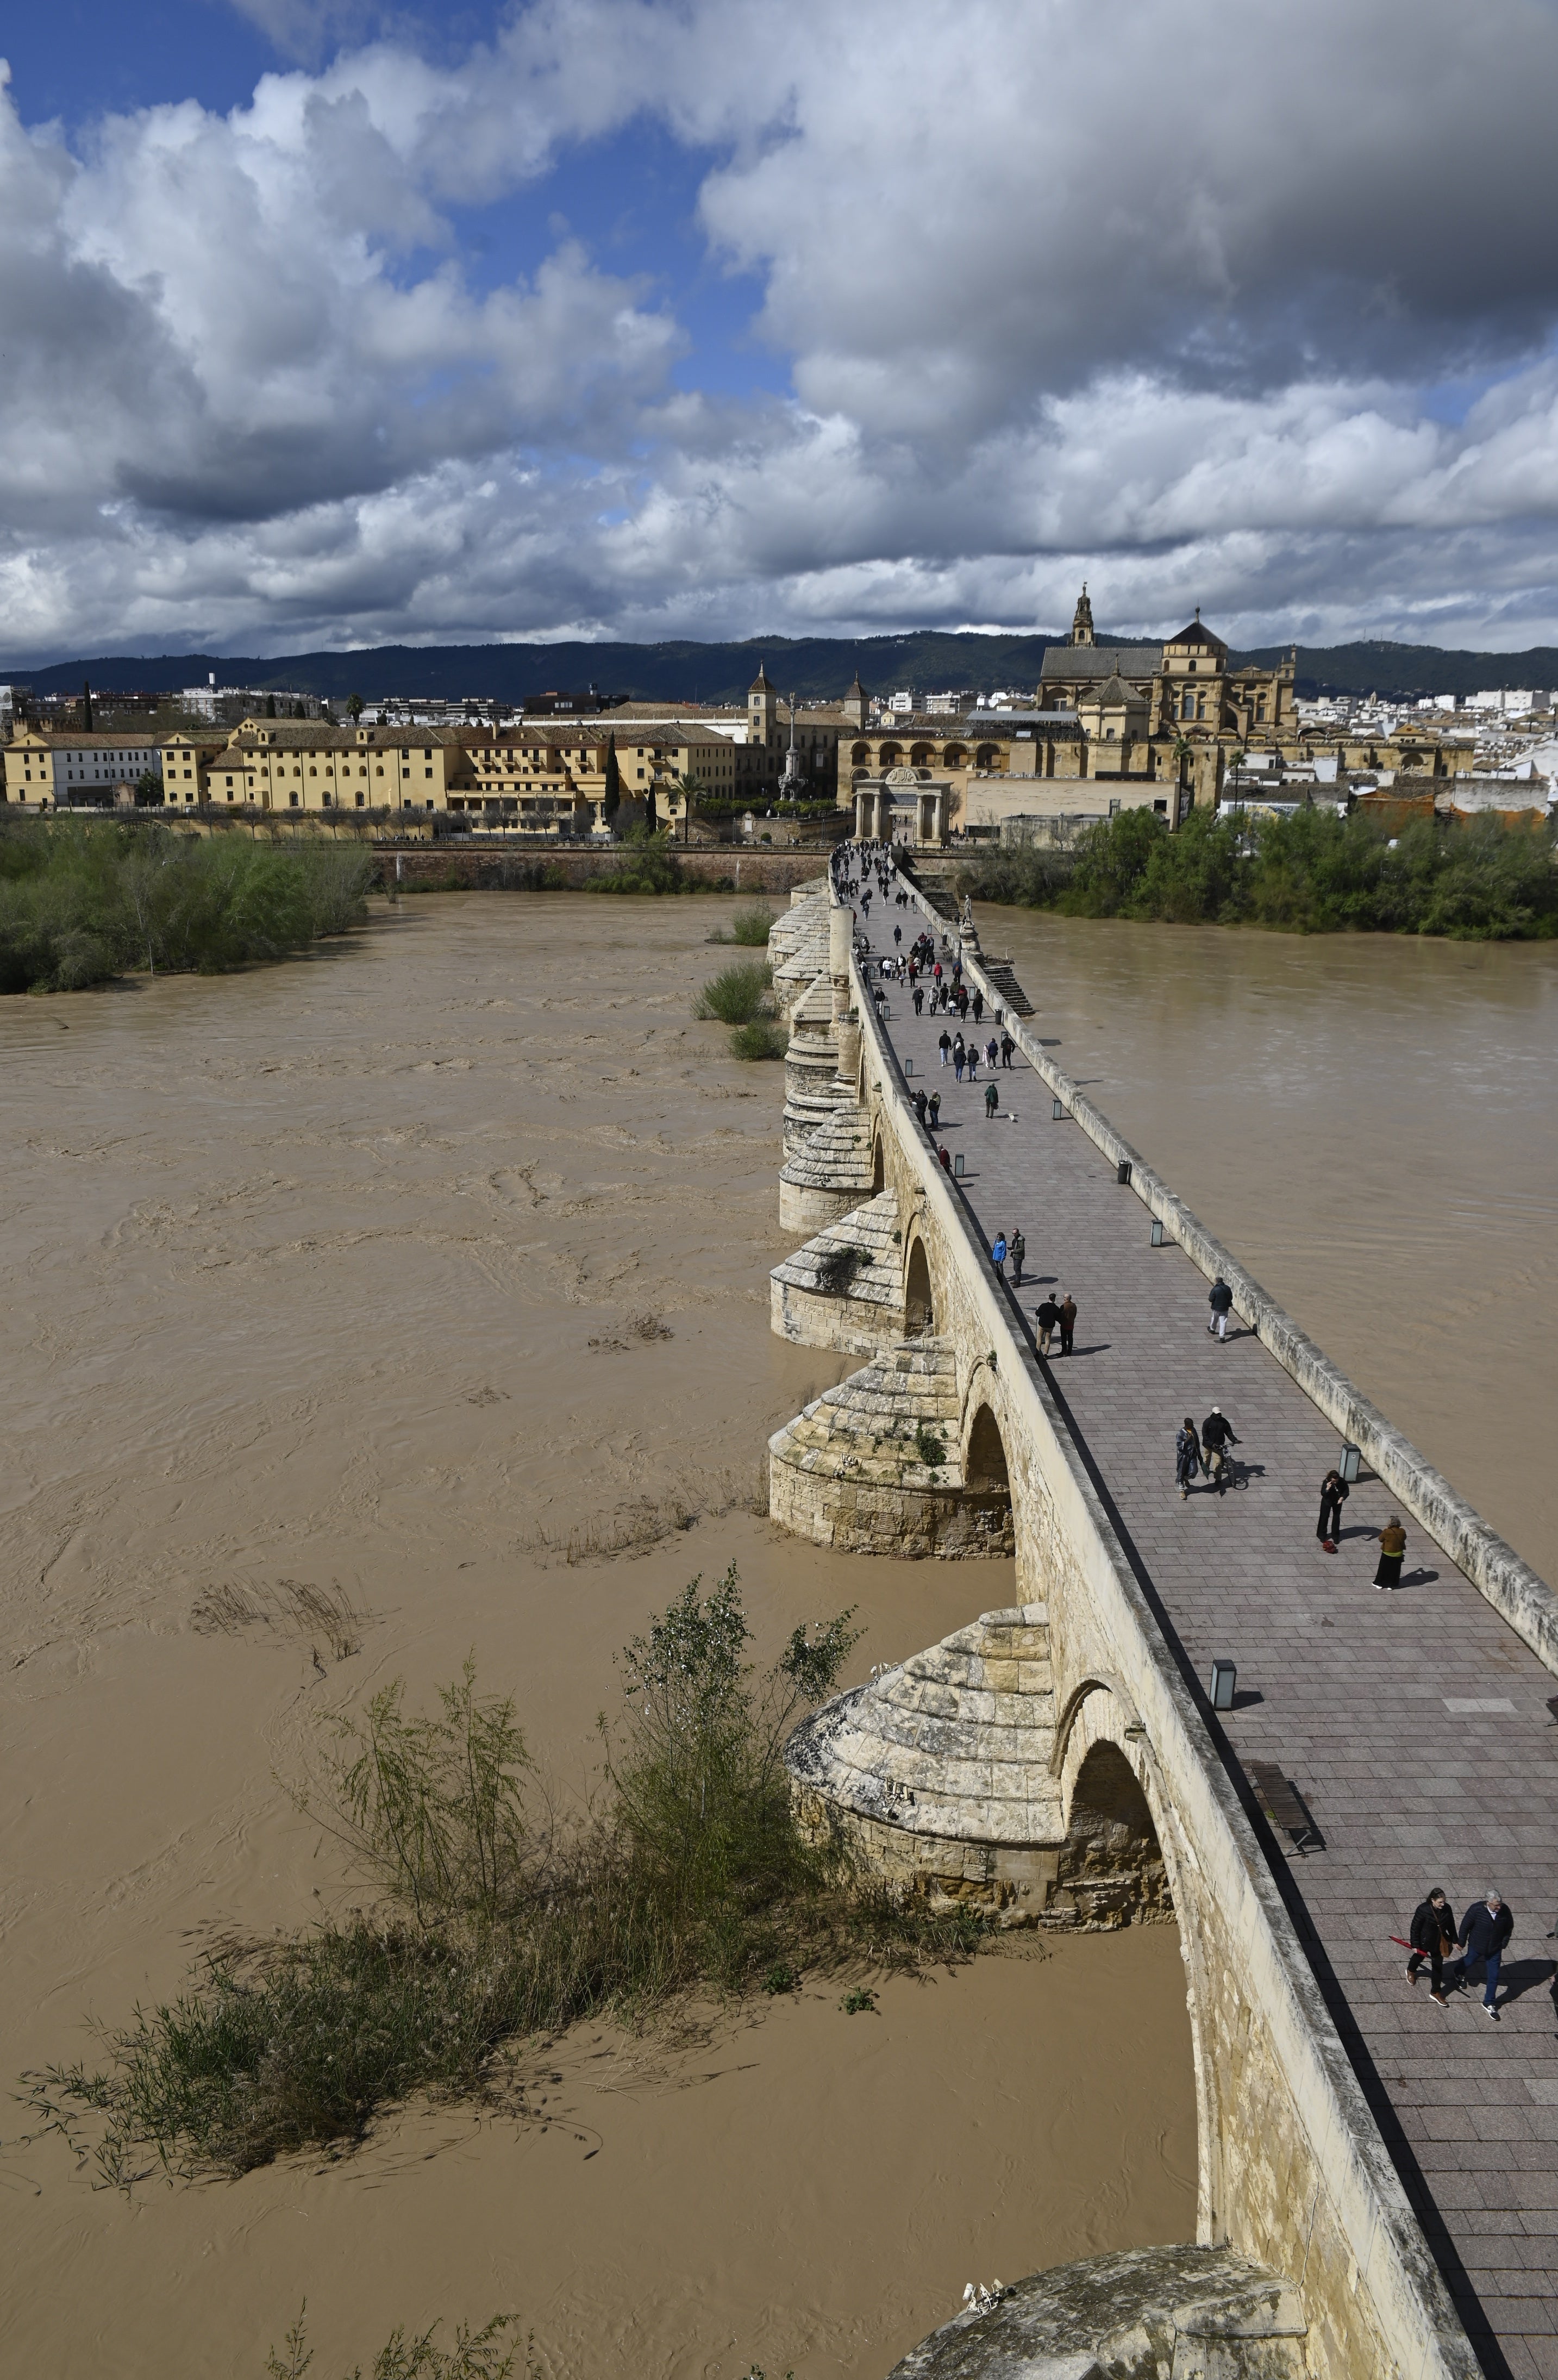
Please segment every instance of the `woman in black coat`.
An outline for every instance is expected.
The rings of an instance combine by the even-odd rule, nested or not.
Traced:
[[[1316,1534],[1326,1552],[1335,1554],[1342,1510],[1350,1491],[1338,1471],[1334,1468],[1326,1474],[1322,1485],[1319,1519]]]

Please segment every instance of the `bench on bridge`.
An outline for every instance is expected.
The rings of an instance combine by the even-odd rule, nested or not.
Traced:
[[[1258,1801],[1271,1824],[1286,1833],[1300,1854],[1311,1848],[1323,1848],[1323,1840],[1299,1795],[1278,1764],[1252,1759],[1245,1764]]]

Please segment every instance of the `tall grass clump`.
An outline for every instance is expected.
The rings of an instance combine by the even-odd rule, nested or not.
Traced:
[[[1383,822],[1360,810],[1341,818],[1332,808],[1312,804],[1288,816],[1250,817],[1197,807],[1173,834],[1162,819],[1146,810],[1123,811],[1081,832],[1070,852],[1042,848],[983,854],[961,870],[958,888],[980,898],[1056,909],[1064,914],[1192,923],[1251,924],[1300,932],[1371,930],[1475,939],[1548,938],[1558,932],[1558,881],[1552,825],[1510,828],[1490,815],[1461,823],[1426,817],[1412,819],[1393,836]]]
[[[500,2314],[476,2332],[464,2323],[457,2325],[453,2346],[445,2350],[437,2343],[438,2324],[410,2337],[399,2326],[376,2355],[368,2380],[511,2380],[519,2350],[517,2345],[504,2346],[504,2334],[513,2327],[513,2317]],[[265,2365],[266,2380],[305,2380],[314,2362],[315,2350],[307,2344],[306,2304],[286,2335],[282,2354],[272,2349]],[[356,2368],[349,2380],[364,2380],[360,2365]]]
[[[738,909],[735,913],[729,932],[719,927],[707,938],[711,944],[730,944],[757,948],[766,947],[775,920],[774,913],[763,904],[754,904]]]
[[[727,966],[705,984],[694,1003],[694,1014],[698,1019],[719,1021],[732,1026],[746,1026],[759,1015],[771,983],[771,970],[765,963],[743,962]]]
[[[891,1899],[800,1833],[791,1809],[782,1750],[799,1717],[834,1691],[857,1636],[847,1612],[812,1632],[798,1627],[766,1670],[748,1660],[749,1632],[733,1564],[708,1596],[697,1579],[622,1653],[622,1710],[603,1730],[606,1789],[600,1807],[562,1818],[539,1792],[511,1697],[479,1694],[473,1662],[418,1715],[396,1681],[323,1740],[309,1805],[382,1895],[375,1910],[292,1937],[210,1955],[178,1995],[103,2035],[99,2063],[55,2067],[23,2079],[35,2119],[92,2157],[102,2180],[128,2189],[147,2171],[240,2173],[294,2150],[360,2139],[377,2112],[416,2092],[487,2095],[500,2085],[505,2045],[609,2011],[638,2019],[677,1992],[743,1989],[840,1955],[899,1961],[972,1948],[975,1927]]]
[[[0,991],[79,990],[124,972],[217,972],[296,953],[320,937],[344,932],[366,915],[366,895],[377,874],[372,856],[357,844],[279,847],[228,834],[197,839],[158,826],[64,822],[0,832]]]

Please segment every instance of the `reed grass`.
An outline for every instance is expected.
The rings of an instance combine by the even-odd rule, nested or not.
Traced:
[[[437,2344],[437,2323],[422,2333],[409,2335],[400,2326],[375,2356],[368,2380],[510,2380],[519,2351],[517,2344],[504,2346],[504,2334],[513,2327],[513,2317],[500,2314],[475,2333],[465,2323],[457,2325],[452,2348],[445,2350]],[[303,2380],[313,2365],[315,2350],[307,2344],[307,2301],[286,2335],[282,2354],[272,2349],[265,2365],[266,2380]],[[364,2380],[358,2365],[350,2380]],[[527,2354],[526,2373],[533,2368]]]
[[[424,1714],[410,1711],[401,1681],[383,1688],[323,1742],[309,1804],[383,1894],[380,1910],[269,1943],[228,1948],[203,1960],[182,1993],[103,2036],[101,2062],[53,2068],[23,2078],[35,2125],[65,2135],[106,2182],[129,2190],[148,2173],[240,2173],[294,2151],[361,2140],[377,2113],[412,2095],[494,2095],[503,2089],[505,2046],[610,2011],[636,2022],[681,1992],[742,1992],[825,1963],[902,1964],[966,1954],[977,1942],[977,1921],[940,1917],[856,1876],[842,1854],[803,1837],[792,1811],[782,1750],[798,1718],[832,1692],[858,1636],[848,1611],[813,1631],[796,1628],[777,1662],[756,1670],[734,1564],[707,1596],[699,1577],[621,1654],[622,1708],[603,1729],[604,1804],[561,1820],[539,1795],[512,1697],[480,1694],[472,1660]]]

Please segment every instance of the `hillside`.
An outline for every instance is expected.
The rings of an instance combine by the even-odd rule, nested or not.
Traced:
[[[597,688],[603,694],[739,703],[762,662],[781,692],[811,699],[838,698],[857,671],[867,688],[1033,688],[1051,635],[988,635],[924,631],[870,638],[755,638],[737,642],[587,643],[391,646],[344,653],[315,651],[263,658],[203,654],[84,657],[41,668],[0,667],[0,675],[41,694],[76,691],[85,676],[100,691],[165,691],[202,683],[213,669],[220,684],[290,689],[344,699],[356,691],[368,700],[388,694],[516,701],[549,689]],[[1330,648],[1298,648],[1298,690],[1414,695],[1471,692],[1489,686],[1552,686],[1558,683],[1558,649],[1537,647],[1519,653],[1475,652],[1371,639]],[[1234,655],[1235,662],[1274,665],[1288,649],[1271,647]]]

